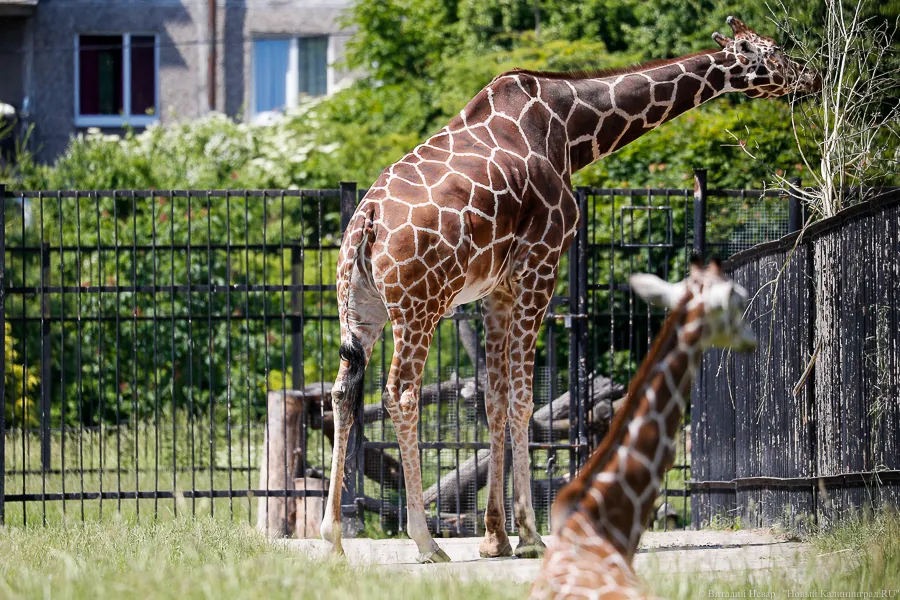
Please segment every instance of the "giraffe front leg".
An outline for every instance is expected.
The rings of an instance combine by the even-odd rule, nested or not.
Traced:
[[[423,563],[449,562],[450,558],[436,543],[428,530],[424,503],[418,440],[418,421],[419,395],[422,377],[432,332],[418,332],[422,335],[411,335],[409,327],[394,321],[394,355],[383,399],[386,408],[391,417],[400,449],[405,481],[408,514],[407,533],[420,550],[416,561]],[[410,342],[410,338],[418,340],[418,344]]]
[[[504,475],[505,431],[509,391],[509,327],[512,311],[512,297],[506,289],[498,289],[485,298],[482,305],[485,324],[486,363],[488,383],[485,393],[486,413],[489,427],[491,451],[489,460],[488,495],[485,516],[485,536],[479,548],[480,555],[484,558],[511,556],[513,552],[505,528],[504,493]]]
[[[536,341],[552,291],[552,286],[545,295],[536,290],[520,294],[514,309],[510,337],[510,377],[512,389],[509,407],[510,434],[513,448],[514,514],[520,539],[515,551],[516,556],[522,558],[537,558],[543,555],[546,548],[537,531],[532,499],[529,445],[529,424],[533,409],[533,376]]]

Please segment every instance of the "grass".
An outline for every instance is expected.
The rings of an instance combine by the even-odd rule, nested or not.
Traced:
[[[525,598],[528,586],[464,583],[443,579],[402,577],[386,572],[352,569],[340,560],[316,562],[272,545],[245,526],[223,524],[206,518],[193,520],[183,519],[144,525],[125,523],[88,523],[67,527],[61,526],[0,529],[0,597],[10,600],[42,598],[73,600],[134,599],[254,599],[305,598],[438,598],[474,600],[481,598]]]
[[[900,514],[894,509],[887,509],[875,515],[865,515],[849,519],[831,530],[812,533],[806,539],[810,547],[800,556],[802,560],[793,568],[737,572],[728,577],[713,577],[704,574],[669,577],[650,577],[648,584],[655,594],[674,600],[686,600],[690,598],[850,598],[900,598]]]
[[[527,598],[529,586],[502,582],[464,582],[449,578],[402,576],[392,572],[352,568],[338,559],[316,562],[265,541],[246,525],[224,523],[203,517],[138,524],[126,520],[40,526],[0,528],[0,598],[11,600],[45,598],[71,600],[91,600],[143,598],[176,599],[380,598],[479,599]],[[806,562],[793,570],[737,572],[728,577],[701,575],[660,575],[652,567],[640,569],[653,593],[675,600],[717,597],[782,598],[799,597],[849,597],[847,593],[868,592],[878,597],[896,597],[900,588],[900,518],[896,512],[888,512],[847,522],[834,530],[811,535]]]

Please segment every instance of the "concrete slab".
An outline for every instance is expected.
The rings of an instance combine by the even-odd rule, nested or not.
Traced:
[[[637,572],[654,574],[746,572],[776,569],[792,570],[804,562],[807,546],[768,531],[697,531],[649,532],[644,535],[639,552],[634,560]],[[451,564],[421,565],[415,562],[417,549],[411,540],[381,540],[359,539],[343,540],[346,557],[352,565],[377,568],[398,572],[456,579],[499,580],[521,583],[533,582],[542,561],[510,558],[481,559],[478,554],[479,538],[448,538],[437,541],[451,559]],[[328,557],[330,545],[321,540],[286,540],[281,542],[290,548],[316,558]],[[514,548],[519,539],[514,536],[511,541]],[[553,538],[548,536],[544,538],[548,543]]]

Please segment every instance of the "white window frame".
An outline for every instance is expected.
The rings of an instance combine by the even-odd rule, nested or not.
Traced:
[[[74,40],[74,95],[74,122],[76,127],[121,127],[128,125],[139,127],[145,127],[159,121],[160,101],[160,47],[158,34],[151,32],[143,33],[139,32],[121,33],[99,33],[92,32],[76,34]],[[80,115],[80,37],[93,35],[114,36],[121,36],[123,45],[122,70],[122,98],[124,106],[131,110],[131,37],[154,37],[154,68],[155,72],[154,83],[154,115],[143,114],[135,115],[130,114],[114,115]]]
[[[288,60],[288,70],[285,95],[285,107],[295,107],[299,101],[299,42],[300,38],[319,37],[325,37],[327,41],[326,60],[326,86],[325,97],[330,96],[334,90],[334,71],[333,67],[334,59],[334,36],[328,32],[320,34],[270,35],[253,35],[250,42],[251,64],[249,81],[250,107],[251,118],[260,114],[256,107],[257,101],[255,83],[256,63],[255,42],[261,40],[269,40],[288,41],[289,45]]]

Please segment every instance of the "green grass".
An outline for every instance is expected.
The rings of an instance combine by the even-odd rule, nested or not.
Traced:
[[[127,520],[81,524],[0,528],[0,599],[40,599],[91,600],[143,598],[175,599],[382,598],[441,598],[465,600],[527,598],[529,586],[502,582],[466,583],[450,578],[399,576],[394,572],[352,568],[340,560],[314,561],[267,542],[246,525],[222,523],[208,518],[178,519],[153,523],[136,524]],[[852,520],[833,530],[812,535],[804,563],[792,571],[735,572],[726,577],[702,575],[660,575],[650,566],[640,569],[653,593],[675,600],[717,597],[788,598],[788,590],[821,598],[848,592],[869,592],[881,598],[881,590],[900,590],[900,517],[894,512]]]
[[[268,543],[249,528],[201,518],[140,525],[125,523],[86,523],[70,527],[56,526],[0,529],[0,597],[9,600],[40,598],[75,600],[131,599],[185,599],[374,598],[438,598],[474,600],[481,598],[525,598],[528,586],[501,584],[460,583],[449,579],[399,577],[393,573],[352,569],[340,560],[315,562]]]
[[[793,598],[849,598],[895,598],[900,596],[900,514],[892,508],[875,515],[865,515],[850,519],[827,531],[816,532],[805,538],[810,547],[798,557],[802,559],[795,568],[731,573],[728,577],[703,575],[664,577],[651,577],[648,583],[653,592],[662,597],[678,600],[702,598],[769,598],[778,599]],[[642,570],[645,574],[653,571],[652,565]]]

